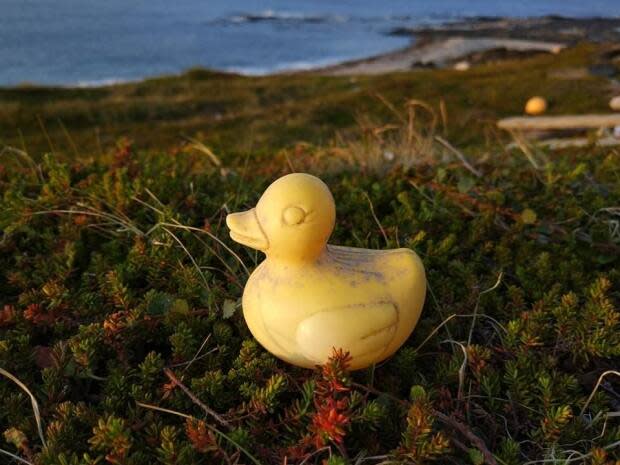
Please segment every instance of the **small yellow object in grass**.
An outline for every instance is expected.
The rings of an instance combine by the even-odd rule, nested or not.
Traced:
[[[424,266],[416,253],[409,249],[375,250],[337,246],[327,244],[335,223],[335,204],[331,192],[321,180],[308,174],[294,173],[276,180],[263,194],[256,207],[245,212],[229,214],[226,220],[232,240],[264,252],[267,257],[251,275],[245,287],[242,301],[243,313],[250,330],[259,343],[278,358],[301,367],[312,368],[327,361],[335,348],[351,353],[351,369],[361,369],[388,358],[406,341],[417,323],[425,300],[426,282]]]
[[[537,215],[535,211],[529,208],[527,208],[522,211],[521,215],[521,219],[524,224],[535,224],[537,220]]]
[[[531,97],[527,102],[525,106],[525,113],[529,115],[533,115],[533,116],[542,114],[546,111],[547,107],[547,103],[544,98],[539,96]]]

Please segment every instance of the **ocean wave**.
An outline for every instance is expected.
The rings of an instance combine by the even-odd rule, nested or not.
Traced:
[[[264,76],[276,73],[302,71],[312,70],[339,64],[357,58],[353,57],[333,57],[308,61],[294,61],[275,64],[271,66],[235,66],[223,68],[223,71],[235,73],[247,76]]]
[[[241,25],[251,23],[269,22],[280,23],[373,23],[405,23],[418,25],[419,24],[440,24],[444,22],[450,22],[455,20],[457,16],[451,15],[434,15],[420,16],[405,14],[392,14],[380,16],[370,16],[338,15],[314,13],[305,13],[285,11],[277,11],[269,9],[258,12],[250,12],[231,14],[233,15],[215,19],[209,22],[216,24]]]
[[[140,81],[146,78],[125,79],[121,78],[103,78],[105,79],[87,80],[80,81],[73,83],[67,84],[66,87],[76,88],[86,88],[103,87],[129,83],[134,82]]]

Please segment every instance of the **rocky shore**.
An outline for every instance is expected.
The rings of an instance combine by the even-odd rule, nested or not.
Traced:
[[[596,18],[576,19],[552,16],[537,18],[500,18],[478,17],[433,27],[401,28],[389,31],[389,34],[412,37],[412,44],[405,48],[392,52],[364,59],[347,62],[313,71],[327,75],[374,74],[425,68],[438,68],[453,67],[464,70],[475,64],[495,60],[521,57],[541,53],[557,53],[563,49],[581,42],[595,42],[609,44],[613,59],[616,55],[613,44],[620,46],[620,18]]]

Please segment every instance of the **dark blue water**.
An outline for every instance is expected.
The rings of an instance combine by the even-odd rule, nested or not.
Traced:
[[[271,1],[239,0],[0,0],[0,85],[13,85],[25,82],[50,84],[83,85],[131,80],[167,73],[176,73],[195,66],[237,71],[249,74],[262,74],[282,69],[307,68],[376,54],[406,45],[407,39],[385,35],[393,27],[443,22],[469,16],[537,16],[551,14],[570,16],[620,16],[620,0],[533,0],[525,1],[509,0],[277,0]]]

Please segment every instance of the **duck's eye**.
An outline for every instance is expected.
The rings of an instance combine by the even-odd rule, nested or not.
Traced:
[[[306,214],[304,210],[299,207],[293,206],[288,206],[283,212],[282,217],[285,224],[290,226],[297,225],[303,222],[305,218]]]

